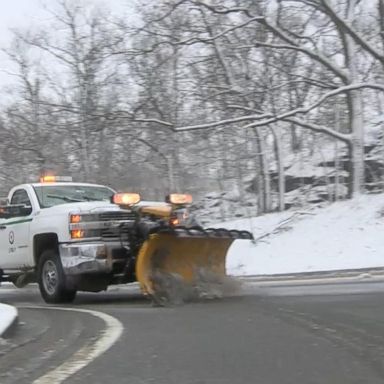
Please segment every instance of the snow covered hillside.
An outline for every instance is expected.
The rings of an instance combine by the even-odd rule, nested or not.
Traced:
[[[354,199],[333,204],[325,208],[320,208],[305,212],[294,212],[290,211],[276,214],[270,214],[250,219],[244,219],[217,225],[223,227],[251,230],[257,240],[255,245],[244,241],[237,241],[232,245],[227,260],[227,270],[229,274],[241,276],[321,271],[378,267],[384,267],[384,194],[378,195],[365,195]]]

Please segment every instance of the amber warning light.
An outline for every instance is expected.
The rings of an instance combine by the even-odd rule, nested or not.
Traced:
[[[82,239],[84,236],[84,231],[82,230],[71,230],[71,238],[74,239]]]
[[[179,219],[177,217],[173,217],[169,220],[169,224],[172,226],[176,226],[180,224]]]
[[[117,193],[113,195],[112,200],[113,203],[118,205],[127,206],[133,205],[139,203],[141,198],[139,194],[135,193]]]
[[[187,194],[168,194],[166,198],[166,202],[176,205],[182,205],[191,204],[193,200],[191,195]]]

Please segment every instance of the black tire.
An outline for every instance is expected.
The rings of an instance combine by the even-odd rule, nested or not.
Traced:
[[[50,249],[43,252],[39,258],[38,267],[38,282],[41,295],[46,303],[70,303],[76,298],[76,289],[67,289],[66,284],[65,275],[60,261],[59,256],[55,250]]]

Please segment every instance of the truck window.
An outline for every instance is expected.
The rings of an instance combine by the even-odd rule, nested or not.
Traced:
[[[23,204],[27,206],[31,206],[31,203],[27,193],[26,190],[22,189],[18,189],[20,190],[16,190],[13,195],[11,200],[11,204]]]
[[[46,185],[44,186],[35,186],[34,188],[41,208],[47,208],[58,205],[72,203],[80,202],[101,201],[110,202],[114,192],[113,190],[107,187],[100,186],[68,185]]]

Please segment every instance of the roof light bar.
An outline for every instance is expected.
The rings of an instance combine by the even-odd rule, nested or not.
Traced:
[[[41,177],[40,178],[40,182],[42,183],[46,183],[63,182],[71,182],[73,181],[71,176],[58,176],[50,175],[46,175]]]

